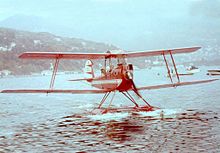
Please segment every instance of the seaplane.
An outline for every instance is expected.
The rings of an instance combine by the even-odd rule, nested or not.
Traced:
[[[111,110],[111,105],[116,92],[123,94],[129,101],[133,103],[132,110],[141,111],[153,111],[156,107],[150,105],[144,98],[140,93],[141,90],[150,90],[164,88],[168,88],[189,85],[212,82],[218,80],[216,79],[201,80],[185,82],[180,81],[180,77],[178,73],[173,54],[191,53],[197,51],[202,47],[188,47],[186,48],[167,49],[148,51],[144,51],[126,52],[121,50],[115,51],[108,51],[104,53],[87,53],[65,52],[25,52],[20,55],[19,58],[26,59],[35,59],[33,60],[42,59],[49,60],[53,59],[54,61],[53,71],[51,79],[49,89],[26,89],[6,90],[2,90],[1,93],[44,93],[48,94],[52,93],[89,94],[103,94],[103,97],[98,105],[97,109],[101,109],[103,104],[107,101],[107,99],[111,93],[113,93],[112,97],[107,108],[103,109],[102,113],[106,113]],[[127,58],[148,57],[151,56],[162,56],[166,66],[168,75],[171,82],[172,83],[166,84],[153,85],[149,86],[137,87],[134,82],[134,74],[133,76],[134,67],[131,63],[127,63]],[[87,74],[87,78],[82,78],[70,80],[68,81],[85,81],[89,83],[94,89],[83,90],[75,89],[55,89],[54,84],[60,60],[62,59],[71,60],[87,60],[85,64],[84,72]],[[99,76],[95,76],[94,69],[94,60],[104,60],[104,66],[100,70]],[[171,75],[170,66],[167,60],[167,56],[170,57],[173,69],[175,72],[176,76],[175,82]],[[138,105],[141,100],[145,105]],[[138,97],[139,101],[138,103],[136,99]],[[137,96],[135,98],[132,94]]]

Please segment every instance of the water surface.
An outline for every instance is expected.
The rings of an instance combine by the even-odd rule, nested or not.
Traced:
[[[153,112],[131,112],[109,113],[103,115],[90,113],[99,103],[103,95],[96,95],[48,94],[0,94],[0,152],[220,152],[220,127],[219,129],[220,117],[219,113],[220,107],[220,80],[213,83],[150,91],[141,91],[142,95],[154,106],[160,107],[162,109]],[[24,76],[22,77],[0,78],[0,89],[33,88],[48,88],[50,79],[48,76]],[[140,86],[164,83],[169,83],[168,78],[161,73],[166,71],[161,68],[156,68],[149,70],[138,70],[135,74],[135,82]],[[66,80],[82,76],[80,75],[60,75],[57,77],[56,88],[77,89],[84,89],[91,88],[86,83],[73,83]],[[124,98],[121,94],[117,93],[112,107],[117,107],[132,106],[132,104]],[[193,80],[213,78],[205,75],[207,67],[203,67],[200,73],[182,78],[182,80]],[[161,112],[163,109],[164,118],[161,118]]]

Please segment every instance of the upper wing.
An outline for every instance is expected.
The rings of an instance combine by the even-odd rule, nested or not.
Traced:
[[[152,51],[145,51],[137,52],[139,51],[135,52],[131,52],[126,55],[127,58],[135,57],[150,56],[157,56],[165,54],[171,54],[169,53],[176,54],[185,53],[189,53],[194,52],[201,48],[202,47],[189,47],[191,48],[186,48],[170,49],[160,50],[154,51],[156,50]]]
[[[138,57],[147,56],[156,56],[164,54],[168,54],[171,52],[172,54],[187,53],[193,52],[201,48],[202,47],[190,47],[192,48],[188,48],[170,49],[161,50],[151,51],[142,51],[123,53],[81,53],[63,52],[26,52],[19,56],[19,58],[41,59],[94,59],[113,58],[123,58],[121,57],[128,58]]]
[[[189,82],[183,82],[171,84],[165,84],[159,85],[149,86],[137,88],[137,90],[149,90],[158,89],[165,88],[174,87],[181,86],[190,85],[197,84],[206,83],[218,80],[220,79],[210,79],[208,80],[193,81]]]
[[[51,90],[49,89],[20,89],[16,90],[2,90],[1,93],[63,93],[78,94],[91,94],[104,93],[109,92],[111,91],[105,90],[69,90],[55,89],[57,90],[53,89]]]
[[[79,53],[63,52],[27,52],[23,53],[23,54],[19,56],[19,58],[23,58],[38,59],[100,59],[104,58],[109,54],[105,53]]]

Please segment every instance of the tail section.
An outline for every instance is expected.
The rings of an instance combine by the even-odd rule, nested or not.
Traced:
[[[84,71],[85,75],[84,73],[85,77],[85,78],[90,79],[94,78],[95,77],[93,67],[93,62],[91,60],[87,60],[85,64]]]

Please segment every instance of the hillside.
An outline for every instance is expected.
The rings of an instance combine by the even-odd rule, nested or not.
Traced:
[[[27,51],[47,51],[84,52],[105,52],[112,49],[118,49],[115,46],[102,43],[99,43],[81,39],[63,37],[44,32],[33,32],[21,31],[12,29],[4,28],[0,28],[0,71],[4,70],[8,70],[12,72],[12,74],[17,75],[24,74],[39,73],[44,70],[48,70],[50,68],[50,64],[55,61],[49,60],[22,60],[18,58],[21,53]],[[202,49],[195,53],[189,54],[175,55],[176,63],[179,64],[189,65],[192,64],[199,66],[200,65],[220,65],[220,45],[219,39],[213,39],[201,39],[199,44],[201,44]],[[148,57],[148,58],[128,59],[128,62],[132,62],[136,67],[142,68],[154,65],[164,65],[163,57]],[[59,70],[64,71],[81,71],[84,66],[85,60],[79,60],[75,61],[69,60],[60,60]],[[99,62],[97,62],[95,66],[98,66]],[[189,46],[183,46],[186,47],[191,47]]]
[[[37,33],[24,31],[20,31],[6,28],[0,28],[0,71],[6,69],[11,71],[15,74],[28,74],[38,72],[45,70],[49,68],[52,61],[42,60],[22,60],[17,58],[22,52],[29,51],[51,51],[79,52],[104,52],[111,49],[116,49],[116,46],[100,43],[74,38],[70,38],[57,36],[49,33],[41,32]],[[84,62],[85,61],[75,61],[65,60],[61,62],[59,68],[62,70],[79,70]]]

